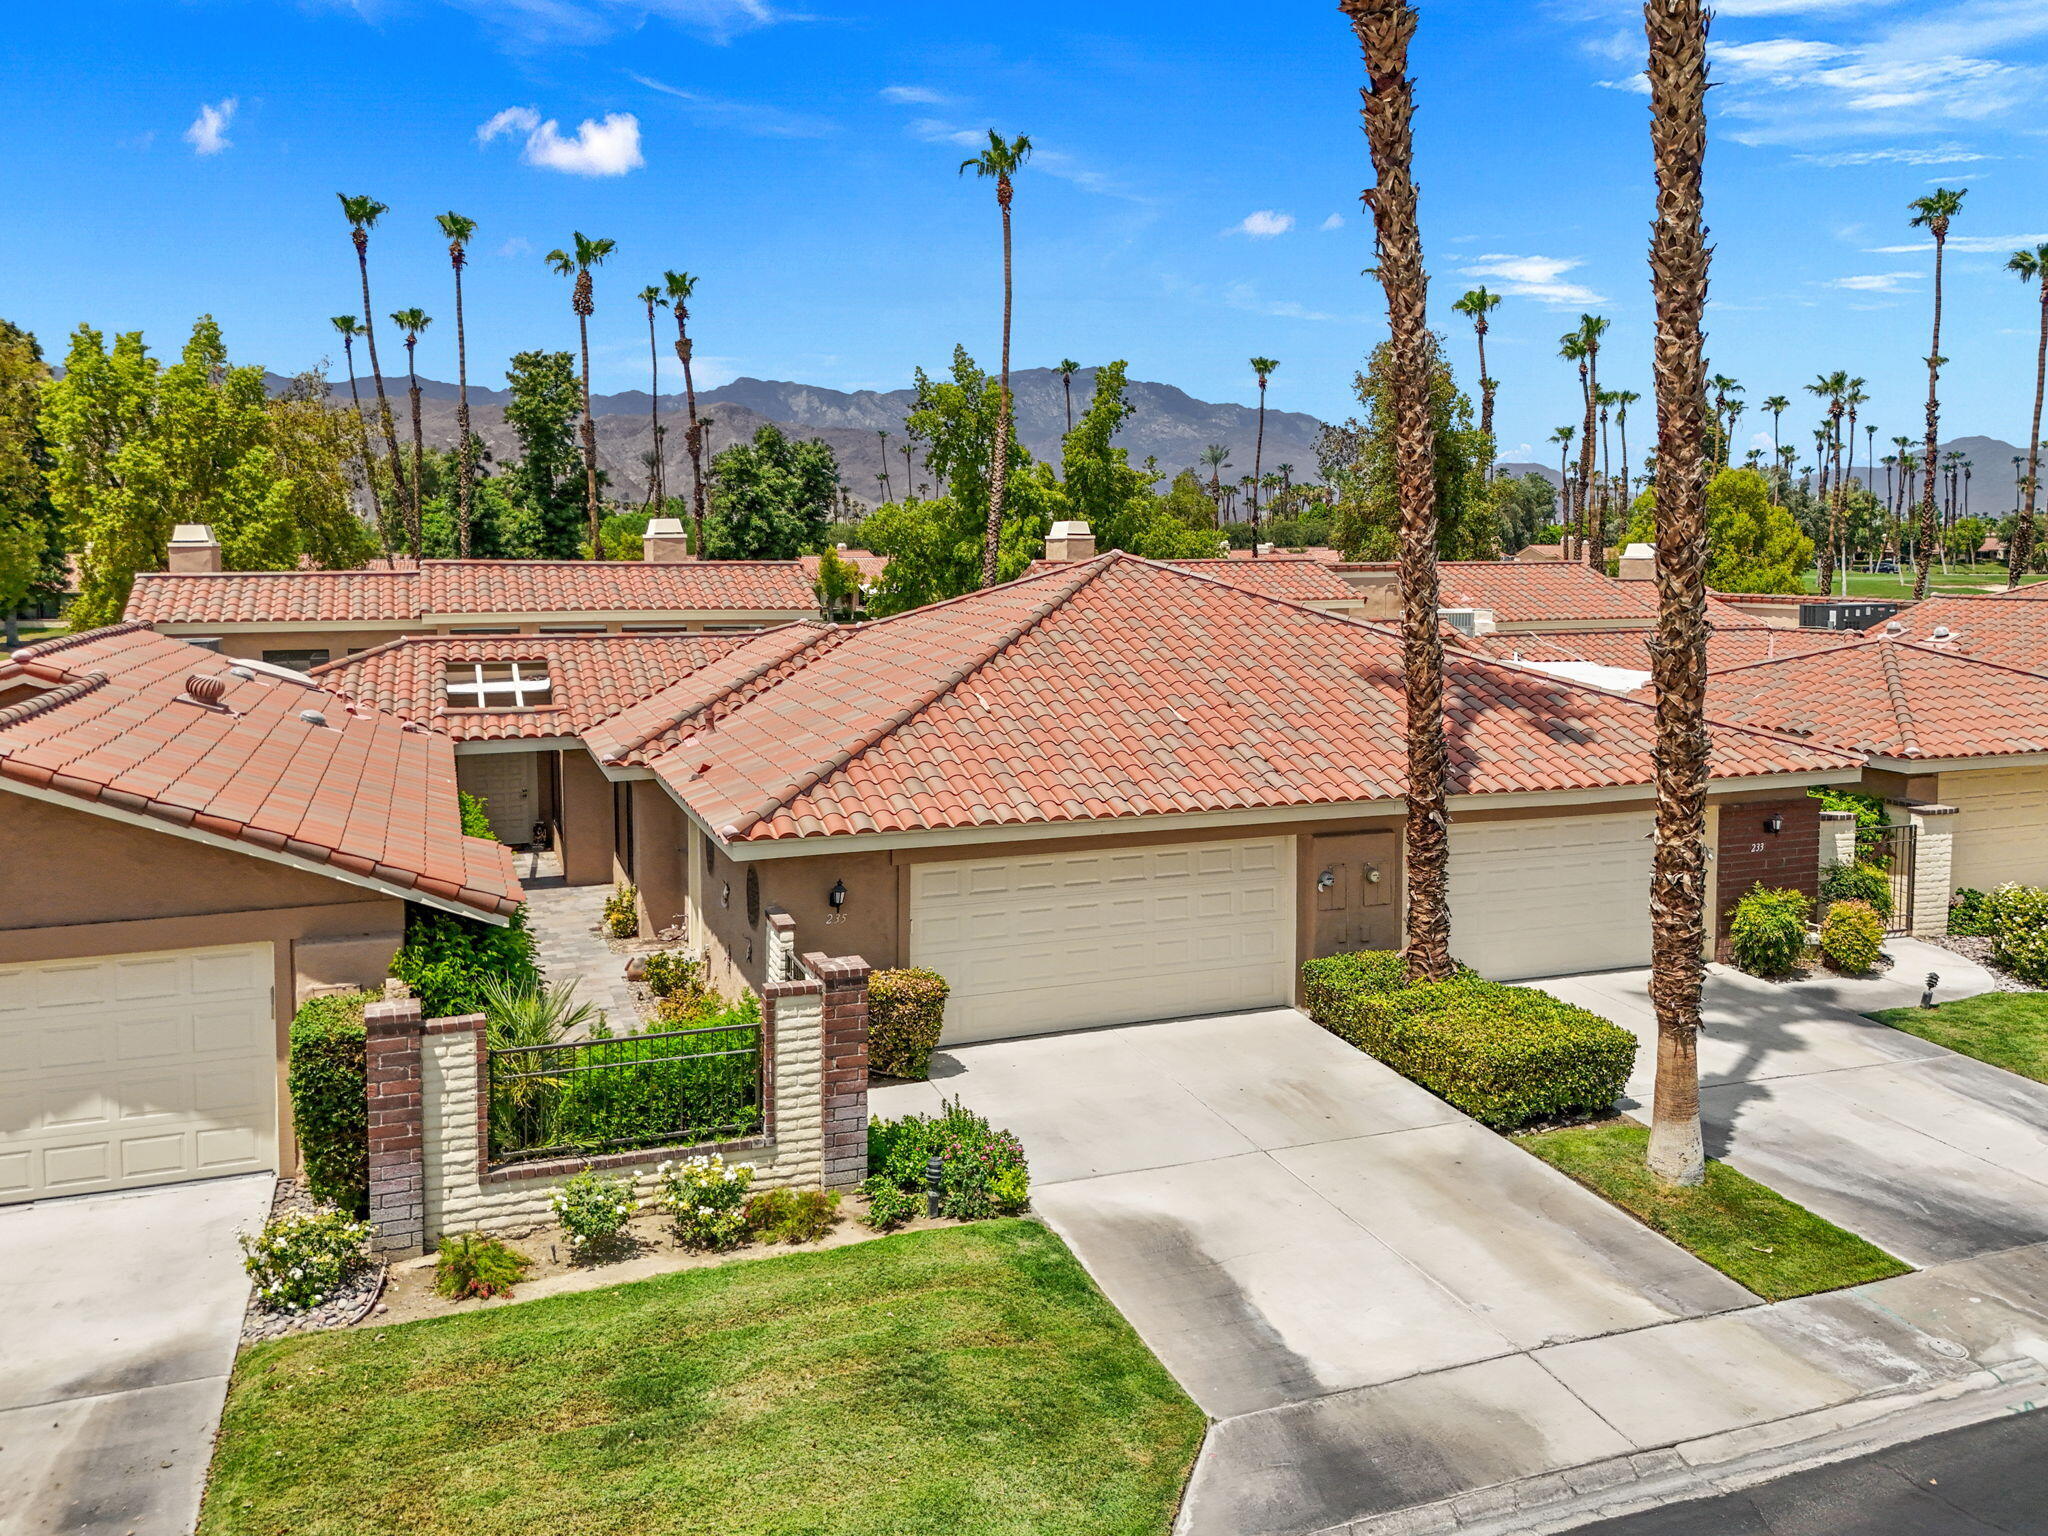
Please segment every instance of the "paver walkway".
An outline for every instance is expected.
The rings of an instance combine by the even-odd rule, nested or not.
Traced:
[[[190,1536],[249,1296],[235,1235],[258,1227],[269,1212],[273,1180],[264,1175],[177,1185],[150,1191],[43,1201],[0,1209],[0,1533],[10,1536]]]
[[[614,1031],[623,1033],[640,1027],[641,1018],[631,985],[623,974],[627,958],[610,950],[601,932],[604,905],[612,889],[602,885],[569,886],[561,885],[527,889],[529,927],[535,937],[536,959],[549,986],[559,988],[574,983],[577,998],[604,1011]]]

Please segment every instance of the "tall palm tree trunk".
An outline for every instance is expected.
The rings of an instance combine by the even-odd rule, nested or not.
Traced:
[[[1259,401],[1255,445],[1255,459],[1250,494],[1250,514],[1252,526],[1251,556],[1255,559],[1259,556],[1260,517],[1260,504],[1258,496],[1262,466],[1263,434],[1266,403],[1266,380],[1262,376],[1259,381]]]
[[[1411,981],[1446,979],[1451,971],[1447,877],[1449,842],[1443,648],[1440,630],[1433,430],[1428,401],[1430,345],[1426,314],[1427,285],[1412,169],[1413,82],[1405,74],[1418,16],[1409,0],[1340,0],[1361,47],[1366,75],[1362,113],[1377,184],[1362,198],[1375,220],[1381,280],[1387,300],[1392,348],[1397,478],[1401,490],[1400,563],[1404,683],[1408,756],[1405,832],[1407,893],[1405,971]]]
[[[1585,398],[1579,476],[1580,513],[1584,530],[1584,556],[1587,564],[1597,569],[1604,565],[1602,517],[1593,495],[1593,487],[1596,441],[1597,347],[1591,350],[1582,371],[1582,385]]]
[[[1925,417],[1923,492],[1920,513],[1920,547],[1917,553],[1913,599],[1919,602],[1926,594],[1936,542],[1936,487],[1939,408],[1938,393],[1945,243],[1945,228],[1933,230],[1935,246],[1932,335],[1928,360],[1929,380]]]
[[[407,344],[407,355],[413,448],[408,502],[407,537],[411,554],[416,561],[423,556],[423,524],[421,502],[421,485],[423,457],[422,397],[415,366],[415,341],[409,337]]]
[[[376,471],[367,420],[363,412],[357,378],[353,365],[352,338],[344,337],[346,364],[355,416],[358,424],[359,450],[370,495],[381,549],[388,560],[390,553],[390,542],[381,493],[376,478]]]
[[[1822,466],[1822,484],[1833,488],[1828,494],[1829,515],[1826,535],[1819,562],[1819,593],[1824,597],[1832,595],[1837,562],[1836,556],[1841,537],[1844,507],[1840,470],[1839,422],[1836,422]]]
[[[1494,479],[1496,456],[1493,434],[1495,383],[1487,373],[1485,357],[1485,339],[1488,329],[1488,323],[1483,313],[1475,319],[1475,328],[1482,400],[1480,428],[1486,440],[1487,460],[1484,479]]]
[[[1654,363],[1658,408],[1656,573],[1660,606],[1652,650],[1656,721],[1656,828],[1650,903],[1653,928],[1652,995],[1658,1027],[1653,1117],[1647,1163],[1658,1179],[1694,1185],[1704,1178],[1697,1053],[1704,965],[1705,809],[1710,743],[1704,716],[1706,673],[1706,465],[1702,459],[1708,431],[1703,322],[1710,258],[1703,216],[1702,171],[1706,149],[1707,17],[1701,0],[1646,0],[1652,143],[1658,189],[1650,255],[1657,316]]]
[[[405,479],[393,418],[384,386],[375,338],[375,329],[367,271],[367,234],[359,228],[354,231],[354,245],[358,257],[365,326],[365,337],[372,368],[374,386],[379,408],[379,425],[387,449],[388,461],[393,480],[394,493],[403,506],[406,492]]]
[[[687,419],[686,444],[690,457],[692,477],[693,552],[702,558],[704,549],[706,506],[706,492],[703,462],[704,432],[699,420],[693,375],[693,345],[686,332],[687,318],[684,302],[676,303],[678,336],[675,347],[684,375]]]
[[[601,517],[597,481],[597,462],[595,432],[590,400],[590,371],[587,323],[595,303],[592,296],[593,282],[586,268],[578,274],[573,304],[578,317],[581,360],[581,435],[586,481],[586,504],[592,560],[602,560]]]
[[[1621,477],[1619,489],[1625,521],[1631,499],[1630,495],[1631,483],[1626,427],[1626,407],[1617,412],[1616,424],[1621,450]]]
[[[2017,588],[2022,582],[2031,560],[2033,540],[2044,394],[2044,386],[2048,386],[2048,271],[2040,274],[2040,325],[2037,349],[2037,377],[2028,450],[2024,500],[2008,551],[2008,589]]]
[[[458,349],[458,398],[457,421],[459,440],[457,475],[457,552],[460,558],[469,558],[472,552],[472,487],[474,464],[471,420],[467,395],[466,362],[466,342],[462,274],[466,259],[458,247],[454,257],[455,315]]]
[[[1000,539],[1006,483],[1011,408],[1010,367],[1012,315],[1012,272],[1011,183],[1005,178],[998,183],[997,196],[1001,213],[1003,266],[1003,305],[1000,367],[999,413],[995,428],[989,488],[989,508],[985,542],[982,586],[989,587],[996,583]]]
[[[648,498],[649,510],[659,513],[664,504],[665,481],[661,427],[659,417],[658,378],[658,347],[654,303],[650,300],[647,304],[650,344],[650,387],[651,459]]]

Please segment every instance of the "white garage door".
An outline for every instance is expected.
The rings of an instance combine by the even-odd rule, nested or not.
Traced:
[[[1448,882],[1455,956],[1487,977],[1502,980],[1649,964],[1651,937],[1648,909],[1653,821],[1649,812],[1452,823]]]
[[[509,846],[522,847],[531,842],[539,803],[539,759],[536,753],[520,751],[463,754],[457,758],[457,779],[460,790],[482,797],[494,835]]]
[[[1959,813],[1953,820],[1951,888],[1989,890],[2006,883],[2048,885],[2048,767],[1943,773],[1940,783],[1942,800],[1955,806]]]
[[[0,966],[0,1203],[271,1169],[277,1158],[272,946],[260,944]]]
[[[953,1043],[1287,1003],[1294,960],[1291,839],[1272,838],[921,864],[911,870],[911,963],[940,972],[950,984],[944,1039]]]

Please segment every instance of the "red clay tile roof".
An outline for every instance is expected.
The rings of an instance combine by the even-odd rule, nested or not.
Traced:
[[[1894,635],[1958,654],[2030,671],[2048,672],[2048,608],[2031,599],[2016,601],[2005,595],[1932,597],[1901,610],[1893,620],[1879,622],[1864,632],[1872,636]]]
[[[1708,704],[1710,716],[1886,757],[1940,759],[2048,751],[2048,678],[1927,646],[1884,639],[1866,639],[1854,644],[1787,660],[1754,664],[1710,676]]]
[[[1207,576],[1115,553],[872,623],[832,631],[735,695],[694,716],[650,765],[683,802],[728,842],[1383,800],[1402,794],[1405,748],[1399,638],[1390,629],[1272,599]],[[1447,660],[1453,791],[1461,795],[1645,785],[1652,777],[1653,715],[1643,704],[1481,658],[1454,655]],[[1715,772],[1724,776],[1834,771],[1856,764],[1850,755],[1738,728],[1715,729]],[[660,694],[635,709],[660,709]]]
[[[1502,660],[1537,664],[1574,661],[1648,672],[1650,668],[1648,645],[1654,630],[1644,628],[1556,633],[1498,634],[1465,639],[1465,646]],[[1753,625],[1742,628],[1712,628],[1708,641],[1708,669],[1718,671],[1763,661],[1839,648],[1863,638],[1855,632],[1792,629]]]
[[[308,676],[343,698],[423,723],[457,741],[554,737],[579,734],[591,725],[709,665],[753,639],[752,633],[726,634],[662,634],[405,637],[314,668]],[[449,709],[444,690],[445,669],[452,661],[546,661],[554,703],[530,709]]]
[[[638,766],[659,755],[706,720],[721,715],[778,680],[793,661],[833,642],[843,632],[817,621],[807,621],[736,638],[743,642],[666,688],[583,731],[584,744],[607,766]]]
[[[863,582],[872,582],[880,579],[889,564],[889,557],[875,554],[866,550],[849,548],[835,550],[840,557],[856,566]],[[815,582],[819,558],[815,555],[804,555],[799,558],[811,580]]]
[[[1168,562],[1178,568],[1220,580],[1240,588],[1299,603],[1339,602],[1361,607],[1366,599],[1360,591],[1334,574],[1330,564],[1304,555],[1267,555],[1256,559],[1185,559]],[[1035,575],[1057,568],[1065,562],[1035,560],[1026,574]]]
[[[19,785],[103,805],[337,869],[405,895],[494,917],[512,913],[522,900],[508,848],[461,834],[452,744],[382,713],[355,709],[310,683],[260,669],[236,678],[222,657],[182,641],[126,623],[23,648],[0,664],[0,686],[27,681],[46,689],[0,710],[0,787]],[[189,678],[216,680],[224,690],[215,708],[185,696]],[[325,718],[320,724],[301,718],[309,710]]]
[[[417,570],[148,573],[137,576],[125,613],[126,619],[157,623],[419,621],[437,616],[523,614],[645,613],[740,613],[796,616],[816,610],[810,572],[802,561],[690,561],[667,563],[623,561],[426,560]]]

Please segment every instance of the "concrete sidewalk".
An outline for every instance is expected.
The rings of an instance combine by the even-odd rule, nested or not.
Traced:
[[[187,1536],[193,1528],[249,1292],[235,1236],[260,1226],[270,1210],[273,1179],[265,1175],[176,1185],[150,1191],[43,1201],[0,1209],[0,1531],[5,1536]]]

